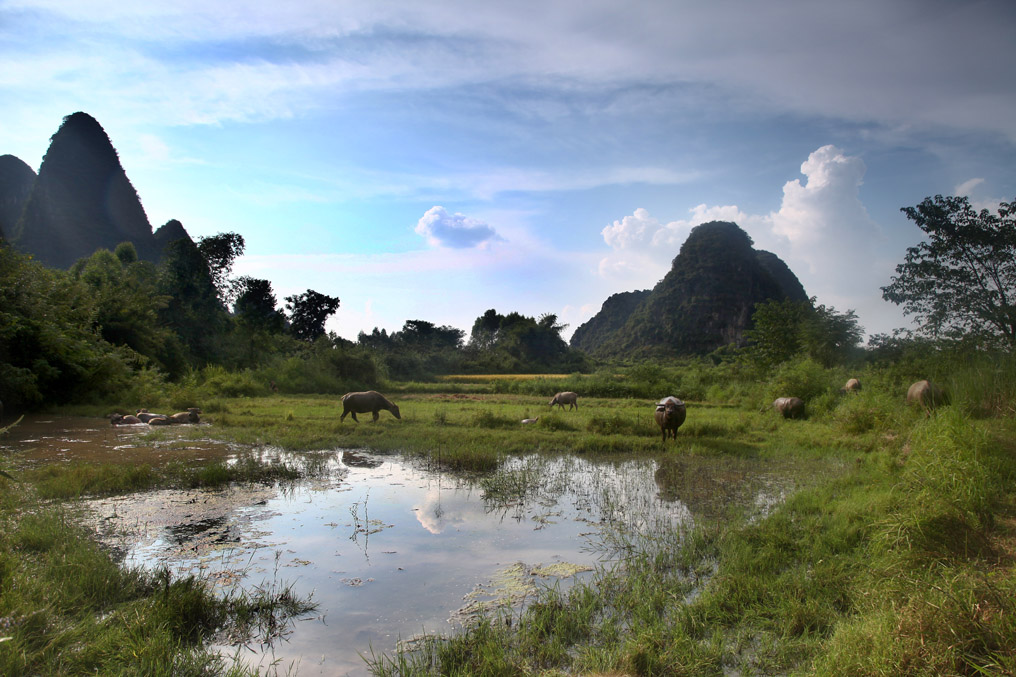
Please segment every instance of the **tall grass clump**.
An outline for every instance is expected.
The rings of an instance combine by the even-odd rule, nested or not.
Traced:
[[[946,380],[945,385],[950,391],[954,404],[976,418],[1000,418],[1016,416],[1016,354],[992,354],[990,355],[979,355],[972,359],[968,358],[965,367],[958,370]]]
[[[1011,486],[1016,477],[1016,458],[1012,442],[1002,442],[989,431],[954,409],[937,413],[916,426],[905,451],[909,452],[893,496],[893,503],[875,525],[868,552],[871,559],[867,574],[858,580],[857,613],[837,627],[826,652],[815,661],[818,674],[1012,674],[1016,667],[1016,577],[1010,564],[1014,554],[1007,525],[999,524],[998,515],[1012,516]]]

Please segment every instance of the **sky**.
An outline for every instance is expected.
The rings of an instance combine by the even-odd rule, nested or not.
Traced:
[[[614,293],[651,288],[665,275],[692,227],[711,220],[735,221],[761,248],[781,256],[820,304],[855,313],[868,336],[911,325],[911,319],[880,297],[899,263],[924,234],[899,211],[936,194],[968,196],[973,206],[990,209],[1016,198],[1016,6],[1009,0],[704,1],[666,0],[451,1],[316,0],[209,2],[205,0],[0,0],[0,154],[13,154],[37,170],[62,118],[80,110],[96,118],[109,136],[154,228],[177,218],[194,239],[228,231],[242,234],[247,246],[233,273],[271,280],[278,300],[310,289],[340,298],[340,308],[325,327],[350,340],[376,327],[395,331],[414,318],[468,331],[485,310],[557,315],[567,338]]]

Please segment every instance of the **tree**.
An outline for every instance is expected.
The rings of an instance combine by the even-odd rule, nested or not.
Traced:
[[[252,331],[263,331],[271,333],[279,333],[285,328],[285,317],[276,307],[277,302],[270,281],[243,276],[232,285],[236,300],[234,304],[234,313],[239,324]]]
[[[978,213],[970,206],[966,197],[945,197],[938,195],[914,206],[901,209],[928,236],[928,240],[908,249],[904,262],[898,265],[891,283],[882,289],[884,299],[902,307],[906,315],[914,315],[921,325],[921,332],[934,338],[972,336],[1003,342],[1011,349],[1016,347],[1016,225],[1013,215],[1016,210],[1016,201],[999,205],[997,216],[984,209]]]
[[[324,325],[328,317],[335,313],[340,303],[339,299],[308,289],[306,293],[285,297],[286,308],[289,312],[290,330],[295,337],[302,340],[312,341],[325,334]]]
[[[841,314],[832,307],[816,306],[814,297],[807,302],[788,300],[779,301],[773,300],[756,304],[752,319],[753,328],[743,334],[749,342],[743,353],[750,361],[763,368],[770,368],[787,361],[798,355],[805,355],[826,366],[847,362],[856,350],[864,334],[853,309]]]
[[[189,351],[193,362],[199,364],[219,361],[221,357],[221,340],[229,325],[229,320],[226,310],[221,304],[206,261],[196,246],[186,238],[168,243],[164,250],[164,257],[160,266],[158,292],[169,297],[168,305],[159,311],[160,320],[174,331]],[[171,371],[176,372],[175,366]]]
[[[127,346],[141,354],[158,361],[166,353],[172,332],[159,322],[159,312],[168,305],[169,297],[157,293],[157,269],[148,261],[139,261],[133,243],[120,243],[113,254],[105,249],[99,249],[89,257],[81,259],[72,266],[68,274],[88,286],[95,310],[91,326],[110,344]]]
[[[243,254],[245,247],[245,241],[241,234],[231,233],[220,233],[213,236],[199,238],[197,245],[199,251],[206,261],[212,281],[221,299],[229,302],[233,289],[228,279],[234,260]]]

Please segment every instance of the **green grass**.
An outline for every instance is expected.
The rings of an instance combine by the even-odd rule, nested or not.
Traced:
[[[636,384],[610,374],[552,379],[495,379],[486,383],[402,385],[387,392],[401,408],[402,421],[382,411],[380,421],[339,422],[338,399],[318,396],[217,397],[203,404],[210,427],[195,432],[258,447],[268,445],[296,451],[355,447],[422,456],[460,472],[481,473],[485,501],[503,505],[528,497],[540,465],[504,463],[514,455],[594,454],[655,459],[661,494],[687,472],[682,459],[740,457],[822,470],[768,514],[747,513],[732,521],[701,518],[692,530],[678,532],[621,518],[612,523],[603,543],[617,560],[565,592],[549,589],[522,612],[496,611],[463,633],[422,640],[413,650],[372,655],[368,665],[378,675],[628,674],[633,675],[783,674],[856,675],[923,674],[1016,674],[1016,431],[1012,366],[971,362],[969,368],[940,379],[953,394],[953,405],[928,414],[903,402],[906,385],[922,375],[897,366],[861,372],[862,393],[837,395],[844,373],[819,371],[811,364],[789,365],[762,383],[671,373],[652,388],[688,398],[688,418],[675,441],[662,443],[654,421],[648,370]],[[127,654],[106,644],[104,623],[132,605],[132,589],[149,606],[158,584],[103,573],[98,564],[64,595],[59,581],[41,582],[15,612],[0,611],[0,617],[15,619],[22,643],[43,632],[30,672],[75,674],[98,670],[94,653],[111,655],[100,671],[126,671],[115,663]],[[251,481],[283,482],[316,467],[255,456],[234,466],[215,465],[202,469],[43,468],[27,478],[31,485],[56,497],[131,491],[153,486]],[[10,586],[21,572],[67,561],[54,550],[66,538],[52,522],[34,522],[35,507],[5,508],[5,549],[19,556],[0,560],[0,585]],[[191,605],[186,585],[166,617],[154,615],[157,661],[173,653],[181,674],[222,671],[172,619],[197,614],[197,628],[210,626]],[[788,421],[760,408],[772,394],[795,384],[811,389],[808,420]],[[581,395],[577,411],[550,411],[544,390],[580,389],[584,381],[618,397]],[[66,639],[51,628],[76,627],[65,615],[81,619],[80,639]],[[254,602],[248,627],[272,626],[278,622],[257,614]],[[113,633],[111,639],[144,654],[136,640]],[[274,590],[274,609],[287,609],[284,590]],[[702,397],[689,397],[679,386],[693,387]],[[118,587],[106,600],[108,579]],[[151,662],[156,674],[167,665]]]
[[[173,578],[164,570],[154,572],[117,566],[77,525],[74,515],[60,507],[34,505],[34,498],[14,489],[3,494],[4,527],[0,533],[0,658],[0,675],[199,675],[224,674],[231,669],[208,645],[218,633],[243,633],[249,638],[265,637],[267,629],[250,622],[252,615],[273,616],[273,629],[314,607],[309,601],[295,599],[287,588],[276,587],[223,597],[216,596],[204,581],[195,577]],[[244,670],[232,669],[232,674],[243,674]]]

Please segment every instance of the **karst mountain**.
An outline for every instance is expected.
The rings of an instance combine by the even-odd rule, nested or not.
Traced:
[[[597,357],[608,358],[691,355],[704,355],[724,346],[743,344],[744,331],[751,328],[751,317],[757,303],[773,300],[807,301],[808,297],[799,280],[780,258],[769,252],[755,249],[750,236],[734,223],[714,221],[694,227],[674,260],[671,269],[653,289],[615,294],[605,301],[599,313],[576,329],[570,345]]]
[[[140,259],[159,261],[163,244],[187,235],[177,221],[168,233],[154,233],[137,193],[124,171],[117,153],[102,126],[89,114],[78,112],[66,117],[51,141],[37,174],[23,161],[11,155],[0,156],[0,233],[17,248],[49,266],[64,269],[101,248],[113,250],[124,241],[133,243]]]

